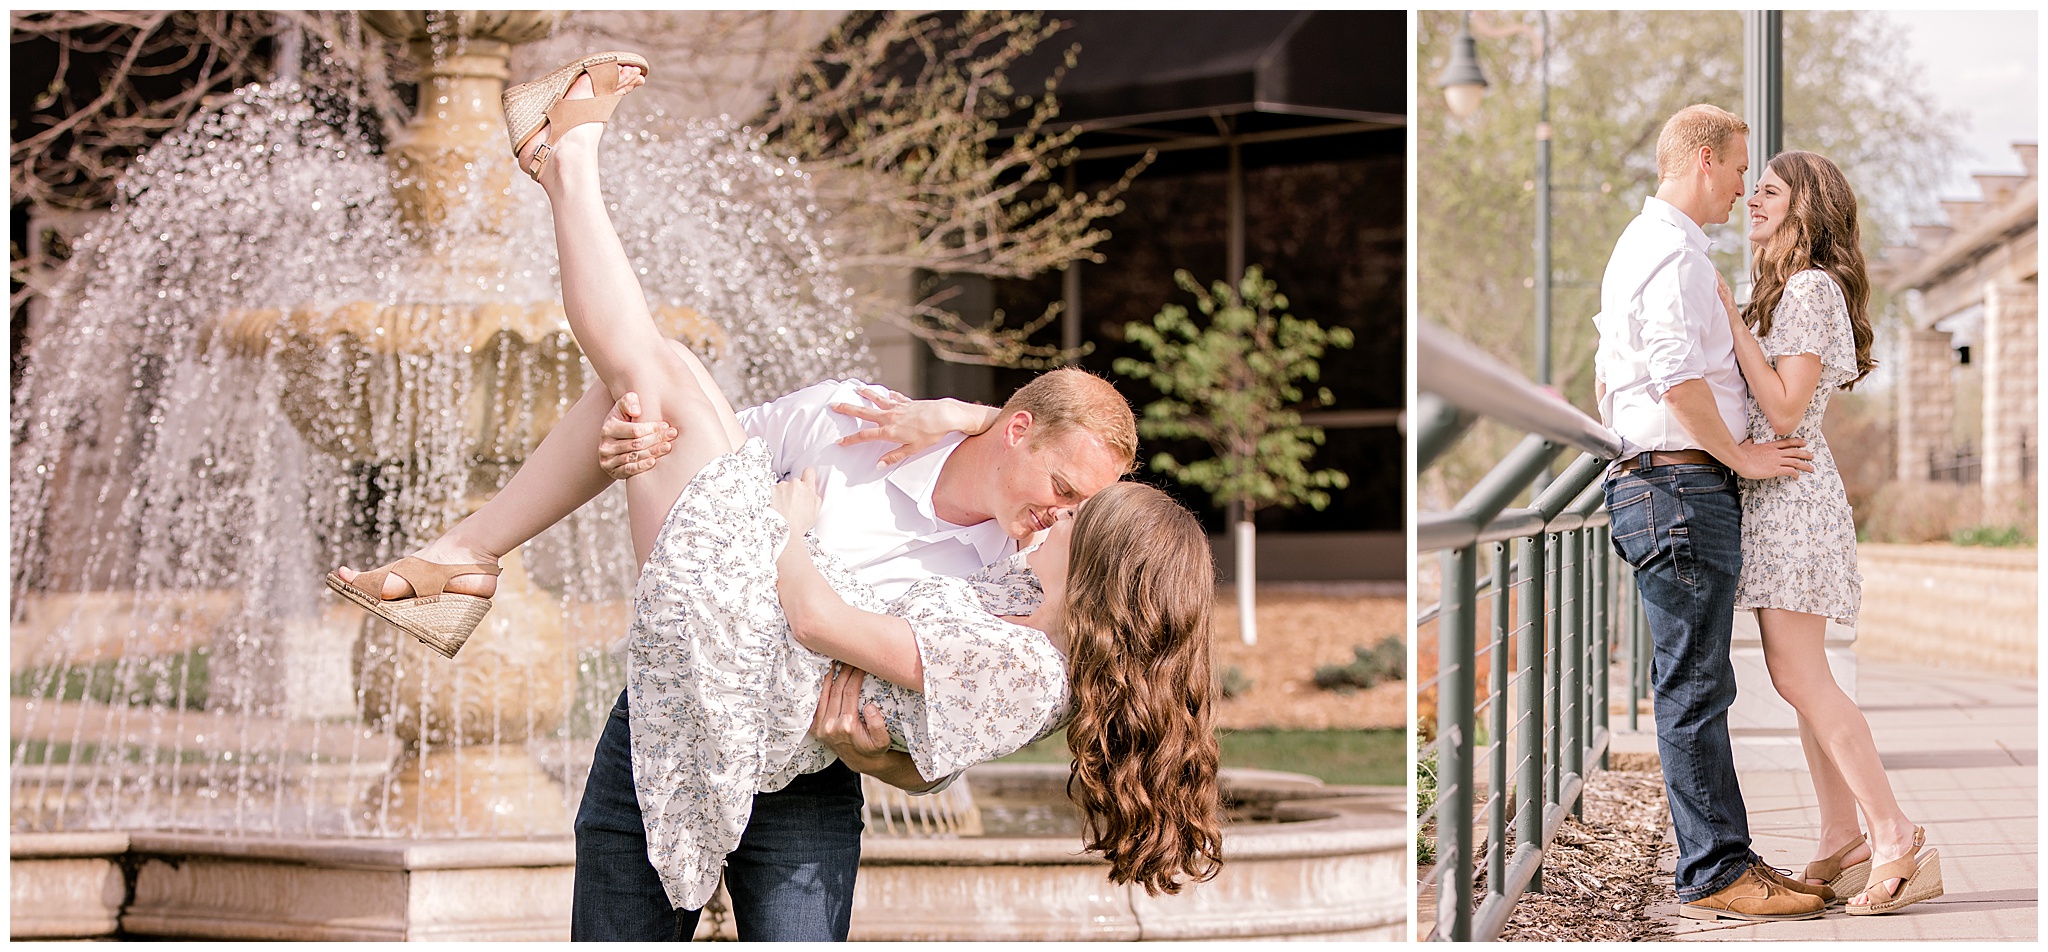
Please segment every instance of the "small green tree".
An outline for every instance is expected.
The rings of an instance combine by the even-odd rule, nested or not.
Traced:
[[[1322,428],[1301,423],[1301,411],[1332,403],[1328,388],[1303,389],[1319,381],[1319,360],[1328,347],[1351,347],[1354,335],[1343,327],[1330,328],[1288,315],[1286,299],[1256,266],[1247,268],[1236,290],[1221,280],[1205,291],[1185,270],[1175,272],[1176,284],[1195,296],[1200,324],[1183,305],[1168,304],[1148,323],[1127,323],[1126,337],[1148,351],[1150,362],[1121,357],[1113,364],[1116,373],[1151,382],[1164,396],[1144,408],[1139,431],[1147,439],[1202,439],[1214,453],[1213,458],[1184,462],[1163,451],[1152,458],[1151,467],[1210,493],[1218,505],[1238,504],[1240,515],[1236,530],[1238,606],[1244,642],[1256,642],[1253,608],[1255,513],[1259,508],[1288,508],[1306,503],[1319,511],[1329,503],[1328,489],[1348,486],[1347,474],[1333,469],[1311,471],[1306,464],[1325,437]]]

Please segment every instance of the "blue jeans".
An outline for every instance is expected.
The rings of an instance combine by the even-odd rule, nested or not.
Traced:
[[[756,795],[751,819],[737,849],[726,857],[725,881],[740,941],[843,941],[847,938],[864,821],[859,776],[836,761],[824,770],[800,776],[783,790]],[[673,910],[647,853],[645,834],[632,774],[627,693],[622,692],[601,734],[575,824],[576,854],[571,937],[574,941],[689,941],[698,925],[699,910]]]
[[[1644,468],[1610,477],[1605,486],[1613,548],[1633,567],[1654,646],[1651,670],[1660,755],[1679,853],[1675,886],[1680,901],[1696,900],[1725,888],[1755,862],[1728,732],[1727,712],[1737,693],[1730,653],[1735,592],[1741,567],[1741,504],[1734,475],[1718,465],[1675,464]]]

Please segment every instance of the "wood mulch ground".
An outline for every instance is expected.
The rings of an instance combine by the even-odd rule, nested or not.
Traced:
[[[1253,684],[1242,696],[1222,700],[1218,708],[1218,726],[1229,729],[1339,729],[1406,728],[1408,718],[1406,681],[1391,681],[1347,694],[1316,687],[1313,672],[1323,664],[1347,664],[1354,660],[1354,646],[1372,648],[1388,635],[1402,635],[1407,629],[1406,598],[1386,595],[1387,588],[1351,585],[1261,587],[1255,601],[1259,643],[1247,647],[1240,638],[1234,589],[1226,585],[1219,589],[1214,618],[1212,664],[1219,677],[1233,665]]]
[[[1657,941],[1670,937],[1668,925],[1648,913],[1652,906],[1675,898],[1670,874],[1660,871],[1659,855],[1669,847],[1662,840],[1668,816],[1662,775],[1652,762],[1646,770],[1596,770],[1586,788],[1584,818],[1566,818],[1545,855],[1542,893],[1526,893],[1516,906],[1501,937],[1505,941]]]

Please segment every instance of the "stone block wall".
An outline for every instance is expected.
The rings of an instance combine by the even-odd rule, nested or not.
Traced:
[[[1989,549],[1943,545],[1892,545],[1865,542],[1858,546],[1859,566],[1863,576],[1863,598],[1856,653],[1870,659],[2016,676],[2035,676],[2038,662],[2038,554],[2036,550]]]
[[[1990,281],[1984,287],[1984,326],[1981,347],[1984,354],[1983,453],[1982,482],[1988,503],[2032,481],[2031,475],[2023,470],[2023,458],[2038,442],[2037,339],[2037,284],[2033,282]]]
[[[1950,433],[1954,414],[1954,401],[1950,334],[1943,331],[1913,329],[1905,333],[1901,371],[1898,378],[1897,477],[1902,482],[1926,482],[1929,478],[1930,457],[1946,453],[1951,447]]]

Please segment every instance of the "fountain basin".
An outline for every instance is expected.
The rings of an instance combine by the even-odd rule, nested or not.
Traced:
[[[1266,814],[1262,821],[1232,823],[1225,831],[1226,865],[1218,877],[1172,896],[1147,897],[1141,887],[1110,885],[1105,864],[1081,854],[1079,840],[1064,836],[992,836],[925,839],[866,837],[850,936],[862,940],[1067,940],[1104,941],[1273,938],[1393,940],[1405,935],[1408,833],[1400,788],[1333,788],[1301,775],[1225,770],[1224,783],[1233,801]],[[567,939],[574,857],[566,838],[523,840],[288,839],[136,832],[16,834],[11,838],[12,937],[152,936],[193,939],[376,940]],[[968,782],[996,800],[1064,786],[1065,765],[992,764],[970,770]],[[698,936],[734,938],[729,917],[706,915]]]
[[[38,834],[17,832],[10,835],[10,937],[16,939],[73,939],[111,936],[117,931],[126,896],[126,879],[119,861],[127,853],[129,836],[121,832],[95,832]]]

